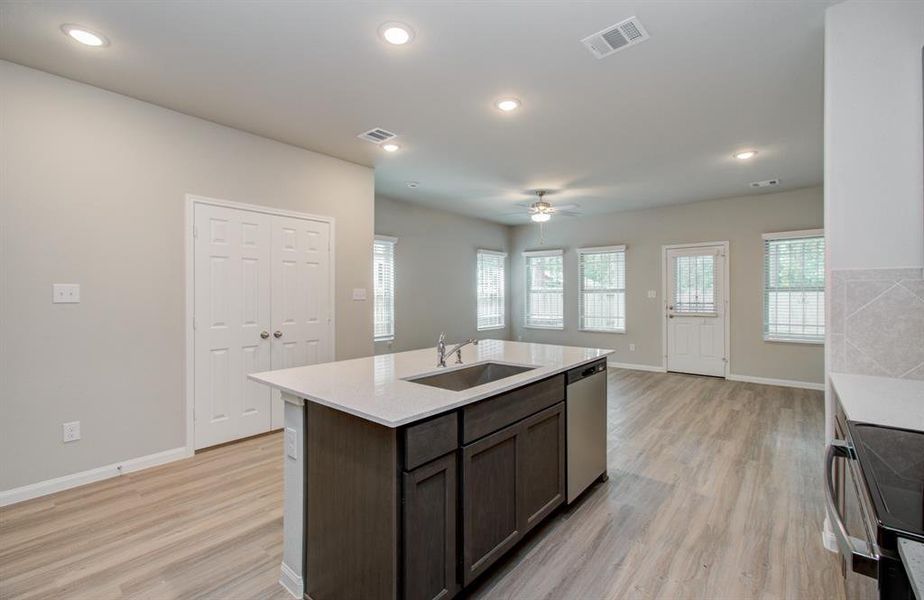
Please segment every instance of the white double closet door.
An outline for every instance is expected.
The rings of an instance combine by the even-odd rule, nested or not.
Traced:
[[[249,373],[332,361],[332,332],[330,223],[200,203],[194,204],[194,402],[195,448],[199,449],[272,430],[282,426],[283,407],[280,392],[246,378]]]

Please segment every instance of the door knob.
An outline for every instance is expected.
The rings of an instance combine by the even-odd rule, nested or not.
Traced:
[[[269,336],[270,335],[268,331],[265,330],[260,333],[260,337],[263,339],[267,339]]]
[[[283,332],[276,330],[273,334],[276,339],[280,338],[283,336]]]

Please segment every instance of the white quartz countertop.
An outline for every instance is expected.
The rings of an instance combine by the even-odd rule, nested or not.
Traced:
[[[390,427],[396,427],[416,421],[531,383],[610,354],[612,350],[493,340],[481,340],[477,346],[468,345],[462,350],[464,365],[454,365],[455,356],[447,357],[447,368],[436,368],[436,349],[431,348],[251,374],[250,378],[277,388],[294,396],[333,408]],[[407,378],[448,371],[486,361],[537,367],[532,370],[462,391],[447,390],[403,380]]]
[[[898,541],[900,554],[911,584],[913,590],[917,599],[924,599],[924,544],[907,539],[900,538]]]
[[[906,429],[924,431],[924,381],[851,374],[831,373],[830,379],[835,392],[847,418],[853,421]]]

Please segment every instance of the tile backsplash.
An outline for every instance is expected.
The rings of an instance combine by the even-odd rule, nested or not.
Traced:
[[[836,270],[831,273],[829,335],[828,340],[830,371],[924,380],[924,269],[867,269],[863,270]]]

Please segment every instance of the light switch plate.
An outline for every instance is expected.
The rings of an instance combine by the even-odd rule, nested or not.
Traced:
[[[365,301],[367,298],[366,288],[354,288],[352,292],[352,299],[355,301]]]
[[[656,298],[656,291],[654,290],[648,290],[647,295],[649,299],[652,299]]]
[[[53,303],[80,303],[80,284],[60,284],[53,284]]]
[[[286,455],[291,458],[297,460],[298,456],[297,447],[297,437],[296,430],[292,428],[285,428],[285,441]]]
[[[632,343],[630,343],[629,346],[629,350],[634,352],[635,350],[636,352],[636,344]]]

